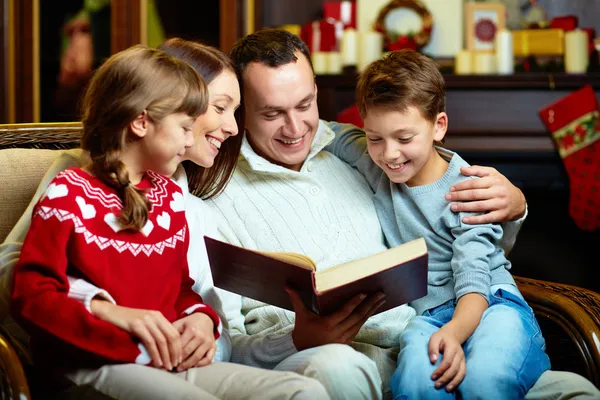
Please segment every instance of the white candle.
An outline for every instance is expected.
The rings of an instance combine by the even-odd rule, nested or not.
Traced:
[[[497,73],[506,75],[514,73],[514,62],[513,41],[512,32],[505,30],[501,30],[496,33],[496,57]]]
[[[368,32],[361,32],[359,35],[359,48],[358,69],[362,70],[369,64],[377,59],[381,58],[383,50],[383,36],[380,32],[370,31]]]
[[[585,73],[587,70],[589,62],[588,45],[588,36],[586,32],[581,30],[576,30],[565,33],[565,69],[567,73]]]
[[[342,37],[341,43],[342,63],[343,66],[356,66],[358,58],[357,55],[358,46],[357,39],[357,33],[355,29],[349,28],[344,30]]]
[[[474,56],[474,65],[473,72],[476,74],[492,74],[496,73],[496,60],[495,53],[481,52],[476,52]]]
[[[313,66],[314,73],[318,75],[325,74],[327,73],[327,53],[323,52],[315,52],[311,53],[311,59]]]
[[[467,50],[462,50],[457,53],[455,60],[455,64],[454,66],[455,74],[462,75],[467,75],[473,73],[473,53]]]
[[[330,53],[326,53],[327,61],[327,73],[330,74],[338,74],[342,73],[342,68],[343,70],[342,63],[341,54],[338,52],[328,52]]]

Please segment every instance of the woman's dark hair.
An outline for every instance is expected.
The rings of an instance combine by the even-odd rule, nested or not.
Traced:
[[[228,138],[222,145],[212,167],[206,168],[199,166],[188,160],[183,162],[183,166],[186,172],[190,192],[200,198],[207,199],[217,195],[223,191],[235,168],[240,151],[243,135],[241,131],[238,135]],[[208,85],[220,74],[224,71],[230,71],[239,78],[239,74],[235,65],[227,55],[216,48],[199,43],[171,37],[157,48],[172,56],[188,63],[196,70]],[[236,122],[240,127],[243,120],[241,113],[243,106],[236,111]]]

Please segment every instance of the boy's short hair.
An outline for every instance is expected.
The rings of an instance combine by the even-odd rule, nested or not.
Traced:
[[[364,118],[369,108],[376,107],[382,107],[397,111],[404,112],[411,106],[417,107],[425,119],[434,122],[438,114],[445,111],[445,86],[444,79],[434,61],[428,57],[412,50],[400,50],[391,52],[384,57],[371,63],[360,75],[357,86],[356,93],[357,104],[360,114]]]

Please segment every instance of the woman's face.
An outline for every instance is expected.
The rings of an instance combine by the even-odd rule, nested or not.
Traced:
[[[234,114],[235,110],[239,107],[241,98],[239,84],[236,76],[232,71],[224,70],[218,76],[214,78],[208,86],[209,96],[209,106],[206,113],[198,117],[193,126],[195,137],[195,144],[185,152],[184,159],[206,168],[211,168],[223,142],[230,137],[238,134],[238,129]]]

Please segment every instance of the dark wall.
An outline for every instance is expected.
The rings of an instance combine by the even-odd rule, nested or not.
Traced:
[[[219,35],[220,19],[219,0],[179,0],[175,1],[161,0],[157,0],[157,6],[165,32],[167,37],[179,37],[189,40],[196,40],[219,48]],[[232,17],[232,23],[234,23],[234,18]]]

